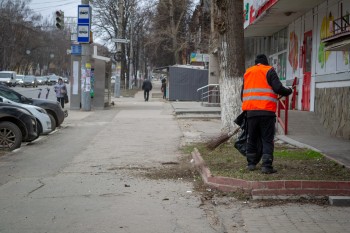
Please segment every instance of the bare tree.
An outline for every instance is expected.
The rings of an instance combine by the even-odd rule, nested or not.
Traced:
[[[51,63],[54,64],[55,70],[63,74],[69,72],[69,58],[66,52],[70,45],[67,31],[59,31],[53,26],[55,22],[49,22],[46,18],[43,22],[41,14],[35,14],[28,6],[29,0],[0,0],[0,29],[2,33],[0,35],[0,70],[13,70],[22,73],[35,72],[33,73],[42,74],[43,68]],[[55,55],[54,59],[50,59],[50,53]]]
[[[115,1],[107,0],[93,0],[92,3],[95,17],[94,18],[93,23],[96,30],[95,32],[101,39],[107,43],[113,39],[117,38],[121,38],[126,39],[127,37],[131,38],[132,36],[130,28],[130,19],[133,7],[135,7],[136,1],[134,0],[119,0]],[[129,79],[128,74],[129,76],[128,64],[130,64],[130,60],[127,59],[130,58],[130,46],[123,44],[121,46],[122,57],[121,64],[121,80]],[[117,51],[118,46],[115,42],[113,50]],[[124,84],[127,85],[128,81]]]
[[[188,47],[187,32],[188,32],[187,23],[189,20],[191,11],[192,1],[188,0],[181,0],[177,1],[171,0],[159,0],[152,19],[152,25],[150,29],[150,34],[146,46],[151,49],[148,50],[150,56],[153,64],[160,66],[165,65],[182,64],[181,53]]]

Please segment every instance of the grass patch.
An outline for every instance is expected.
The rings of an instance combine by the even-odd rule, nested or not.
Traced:
[[[225,143],[213,151],[209,151],[205,146],[205,144],[198,144],[185,147],[182,151],[186,153],[193,150],[196,146],[213,176],[220,176],[236,178],[248,180],[336,180],[341,181],[350,180],[350,170],[342,165],[330,160],[319,153],[311,150],[292,147],[285,145],[275,144],[274,162],[273,165],[278,171],[277,173],[268,175],[260,173],[260,167],[261,163],[258,164],[256,171],[247,171],[246,167],[247,165],[246,158],[237,151],[232,144]]]

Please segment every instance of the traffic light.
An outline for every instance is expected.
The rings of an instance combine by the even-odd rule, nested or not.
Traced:
[[[56,16],[56,27],[61,30],[65,29],[64,28],[64,12],[60,10],[59,10],[55,12]]]
[[[117,51],[114,55],[114,57],[115,61],[119,62],[122,61],[122,55],[123,57],[122,51]]]

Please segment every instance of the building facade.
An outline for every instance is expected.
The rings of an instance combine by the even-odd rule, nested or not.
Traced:
[[[246,63],[246,67],[252,66],[256,54],[264,53],[269,57],[270,63],[276,70],[282,82],[289,87],[296,82],[297,90],[296,106],[298,110],[315,112],[323,124],[332,135],[350,140],[350,59],[349,55],[350,47],[350,0],[310,0],[306,1],[300,0],[244,0],[244,19]]]

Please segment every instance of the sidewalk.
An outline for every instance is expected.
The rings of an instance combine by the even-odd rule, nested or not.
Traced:
[[[128,163],[144,167],[148,160],[152,162],[148,166],[154,166],[155,159],[154,154],[161,156],[161,161],[173,161],[173,152],[178,146],[180,137],[192,137],[216,135],[220,132],[220,119],[201,120],[190,118],[178,119],[179,124],[185,124],[180,133],[175,120],[172,115],[186,109],[194,114],[207,114],[200,102],[165,102],[159,98],[151,98],[149,102],[143,102],[143,92],[138,92],[134,98],[111,98],[116,104],[115,108],[120,108],[118,115],[114,118],[115,124],[111,125],[109,131],[94,140],[104,140],[103,145],[95,142],[88,148],[95,150],[107,151],[115,147],[116,137],[123,142],[118,145],[120,159],[127,155]],[[219,224],[226,223],[222,227],[222,231],[229,232],[246,232],[250,233],[259,232],[346,232],[350,226],[349,220],[350,208],[293,203],[284,205],[257,206],[253,203],[237,201],[228,206],[224,205],[220,201],[214,205],[216,216]],[[180,214],[191,220],[191,224],[186,226],[186,230],[178,228],[177,232],[213,232],[215,232],[199,221],[205,219],[203,216],[209,216],[210,209],[204,209],[202,217],[196,218],[185,205],[189,206],[190,196],[183,199],[173,199],[177,201],[170,206],[184,211]],[[113,214],[114,219],[120,218],[130,227],[129,231],[135,228],[137,224],[131,225],[131,222],[141,222],[142,218],[139,212],[135,214],[132,208],[126,208],[121,214],[117,211]],[[139,140],[135,141],[136,138],[145,140],[151,145],[146,157],[142,157],[143,152]],[[167,220],[163,222],[161,218],[151,224],[147,224],[143,226],[145,232],[152,226],[165,225],[171,221]],[[136,202],[141,207],[148,203],[145,207],[148,211],[152,207],[149,203],[153,198],[148,198],[142,202]],[[175,221],[177,226],[182,226],[183,220],[178,216]],[[148,192],[155,190],[159,187],[147,185]],[[163,185],[161,191],[168,191],[173,194],[175,192]],[[121,205],[135,202],[119,202],[117,198],[113,203]],[[75,112],[71,115],[87,115],[92,113]],[[141,125],[142,117],[150,124]],[[142,183],[138,181],[137,185],[132,183],[131,187],[136,187]],[[168,134],[172,138],[167,140],[164,134]],[[179,214],[171,209],[172,216]],[[127,218],[130,213],[134,214],[132,218]],[[98,158],[97,164],[101,164],[101,158]],[[166,213],[162,212],[156,216],[162,216]],[[139,131],[136,136],[135,125]],[[105,157],[109,153],[100,153]],[[154,134],[157,138],[149,137]],[[163,203],[156,199],[156,203]],[[149,215],[146,222],[150,222]],[[135,195],[142,191],[132,193]],[[168,126],[164,131],[164,125]],[[165,210],[171,208],[167,206]],[[118,160],[115,160],[116,165]]]
[[[282,140],[294,145],[303,147],[307,147],[318,150],[326,156],[350,168],[350,140],[347,140],[331,136],[321,124],[318,119],[314,112],[296,111],[289,111],[289,131],[288,135],[278,135],[277,137]]]

